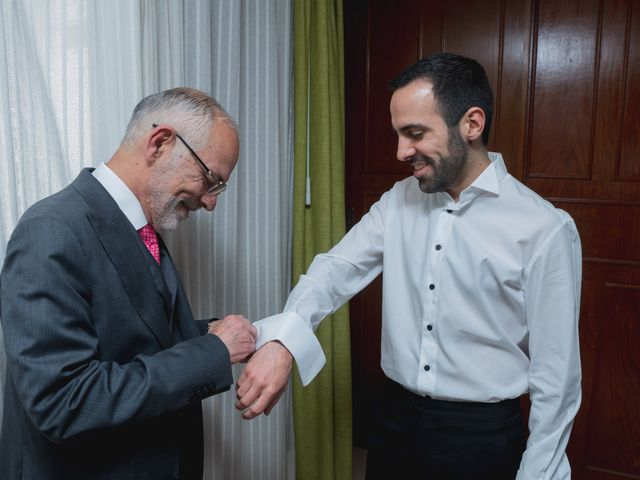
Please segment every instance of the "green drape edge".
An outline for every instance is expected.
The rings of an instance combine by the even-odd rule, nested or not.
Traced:
[[[307,269],[315,254],[329,250],[345,234],[344,166],[344,86],[343,21],[342,0],[294,0],[294,183],[292,276],[294,284]],[[316,332],[327,358],[327,364],[310,385],[302,388],[297,371],[293,376],[293,391],[296,456],[296,472],[298,480],[333,479],[350,479],[352,475],[351,361],[348,307],[345,306],[323,321]],[[308,153],[311,182],[311,206],[304,205]]]

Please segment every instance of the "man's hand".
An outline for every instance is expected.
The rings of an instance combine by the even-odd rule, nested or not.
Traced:
[[[232,364],[244,361],[255,352],[255,347],[257,336],[256,328],[243,316],[239,315],[230,315],[221,320],[211,322],[208,329],[208,333],[218,336],[223,342],[229,350],[230,358]]]
[[[263,413],[269,414],[286,388],[294,359],[290,353],[280,342],[272,341],[267,343],[257,350],[245,368],[237,382],[236,387],[237,400],[236,408],[243,411],[242,416],[246,419],[251,419]]]

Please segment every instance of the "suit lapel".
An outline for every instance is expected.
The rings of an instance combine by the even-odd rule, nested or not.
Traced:
[[[119,275],[130,300],[142,320],[163,347],[168,349],[172,344],[167,313],[171,308],[171,296],[157,264],[151,266],[145,255],[151,258],[138,234],[111,196],[91,174],[91,169],[84,169],[72,184],[91,208],[88,218],[96,234]]]

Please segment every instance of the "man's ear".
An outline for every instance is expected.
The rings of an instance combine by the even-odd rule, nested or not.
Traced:
[[[485,125],[486,116],[484,111],[479,107],[472,107],[464,114],[460,123],[461,129],[461,135],[470,143],[480,138],[481,138]]]
[[[154,126],[154,128],[147,139],[145,146],[145,158],[148,163],[153,163],[167,151],[171,149],[175,142],[175,133],[171,127],[163,125]]]

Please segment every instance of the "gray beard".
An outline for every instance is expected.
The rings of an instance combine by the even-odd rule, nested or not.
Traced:
[[[157,212],[154,218],[154,228],[158,231],[171,231],[176,230],[178,224],[182,219],[178,213],[177,208],[180,203],[179,199],[174,197],[167,203],[166,198],[162,209],[158,212]],[[157,200],[161,201],[161,199],[154,199],[154,204]]]
[[[181,200],[169,193],[170,189],[170,183],[168,179],[175,175],[175,171],[181,164],[183,160],[178,154],[173,156],[168,164],[161,167],[152,174],[150,180],[154,186],[151,196],[151,203],[153,218],[153,227],[158,231],[171,231],[176,230],[178,223],[184,219],[177,209],[181,202]]]

